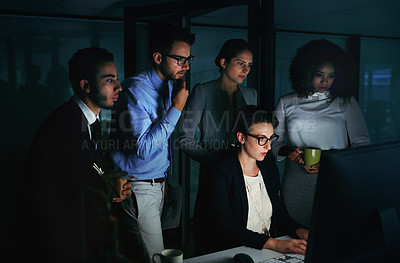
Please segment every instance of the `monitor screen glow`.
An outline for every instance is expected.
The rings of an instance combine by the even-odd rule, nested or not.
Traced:
[[[399,252],[400,246],[400,142],[396,142],[334,151],[324,152],[321,158],[320,170],[317,184],[308,245],[305,262],[385,262]],[[396,260],[400,260],[400,255]]]

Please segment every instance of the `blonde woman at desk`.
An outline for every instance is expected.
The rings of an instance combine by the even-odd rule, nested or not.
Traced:
[[[239,145],[236,152],[226,156],[216,163],[199,188],[198,196],[196,204],[195,233],[196,254],[199,255],[218,251],[240,246],[246,246],[258,249],[266,248],[285,253],[297,253],[304,254],[306,249],[308,235],[308,231],[290,217],[287,211],[280,193],[280,184],[279,173],[270,151],[272,142],[278,138],[274,133],[274,127],[277,123],[273,121],[272,114],[264,111],[255,106],[245,106],[238,111],[235,119],[237,124],[234,131]],[[300,239],[280,240],[273,238],[282,235],[289,235]]]

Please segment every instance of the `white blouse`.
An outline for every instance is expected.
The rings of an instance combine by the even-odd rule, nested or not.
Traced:
[[[265,228],[269,231],[270,229],[272,213],[272,204],[269,197],[260,170],[257,176],[253,177],[244,175],[244,178],[247,196],[248,202],[248,217],[247,224],[246,228],[252,231],[263,234]]]
[[[275,156],[278,156],[278,160],[282,160],[284,157],[278,155],[279,150],[284,144],[285,137],[287,136],[287,140],[286,145],[295,146],[301,148],[310,147],[321,148],[322,150],[339,149],[343,149],[348,147],[350,141],[350,146],[360,146],[370,144],[370,137],[360,107],[353,96],[347,103],[341,98],[337,98],[333,101],[328,97],[330,93],[318,93],[318,92],[305,98],[299,98],[295,92],[282,97],[276,106],[275,113],[279,123],[278,127],[275,129],[275,133],[279,135],[279,139],[272,146],[272,150]]]

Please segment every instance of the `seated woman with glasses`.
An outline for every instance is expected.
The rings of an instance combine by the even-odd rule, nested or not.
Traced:
[[[270,249],[284,253],[296,253],[305,254],[308,235],[308,231],[290,217],[287,211],[280,193],[280,184],[279,173],[270,151],[271,145],[278,137],[274,132],[277,122],[270,112],[266,112],[255,106],[249,105],[238,110],[235,117],[236,123],[234,130],[238,144],[237,152],[225,156],[215,164],[199,188],[198,197],[196,202],[195,237],[196,254],[199,255],[240,246],[246,246],[258,249]],[[299,239],[278,240],[273,237],[288,235]]]

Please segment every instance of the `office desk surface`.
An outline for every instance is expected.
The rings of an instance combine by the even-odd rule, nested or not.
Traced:
[[[217,252],[196,257],[187,259],[184,260],[184,263],[232,263],[235,255],[239,253],[243,253],[248,255],[252,258],[255,263],[271,258],[276,257],[282,255],[282,253],[267,249],[262,249],[260,250],[248,247],[240,246],[242,247],[238,247],[222,251]],[[279,239],[291,239],[287,236],[282,237],[277,238]]]

